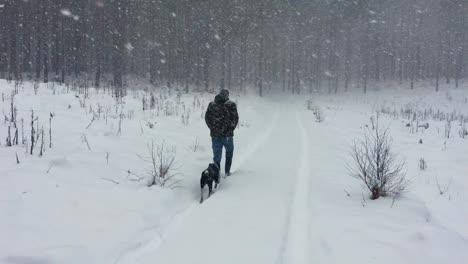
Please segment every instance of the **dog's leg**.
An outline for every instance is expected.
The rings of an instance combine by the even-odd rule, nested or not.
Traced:
[[[212,187],[213,183],[211,181],[208,185],[209,190],[208,197],[210,197],[212,193]]]
[[[204,201],[203,196],[203,188],[201,188],[201,194],[200,203],[202,203]]]
[[[218,174],[218,177],[215,178],[215,187],[214,187],[215,189],[216,191],[220,183],[220,178]]]

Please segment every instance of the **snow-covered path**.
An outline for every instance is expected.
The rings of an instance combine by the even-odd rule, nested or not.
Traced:
[[[308,216],[308,181],[310,174],[308,168],[308,154],[306,133],[296,107],[289,104],[282,104],[279,108],[271,110],[271,125],[257,138],[243,140],[253,141],[244,153],[237,153],[233,176],[224,181],[219,190],[214,196],[195,208],[191,207],[183,220],[173,224],[174,231],[164,239],[156,238],[157,243],[150,242],[121,258],[116,263],[205,263],[210,260],[222,259],[222,263],[306,263]]]
[[[165,263],[262,263],[285,264],[308,263],[422,263],[426,264],[453,263],[468,263],[467,202],[466,166],[468,141],[456,135],[463,128],[457,121],[453,127],[454,136],[448,139],[444,136],[445,121],[429,119],[430,127],[416,132],[409,130],[405,111],[407,102],[418,102],[411,109],[416,113],[437,109],[437,113],[468,113],[468,89],[432,94],[423,89],[412,91],[394,89],[366,94],[323,95],[319,94],[295,96],[280,94],[262,97],[238,95],[233,98],[238,104],[240,123],[236,132],[233,176],[224,181],[213,197],[199,205],[199,175],[211,159],[211,145],[203,118],[207,102],[213,99],[211,94],[187,94],[180,99],[166,91],[160,91],[166,104],[180,110],[179,115],[158,115],[156,110],[141,111],[141,93],[127,98],[123,107],[102,91],[94,91],[85,108],[81,106],[82,98],[62,87],[55,92],[43,86],[36,96],[31,85],[15,97],[19,116],[27,122],[31,109],[44,121],[54,111],[54,146],[42,157],[25,153],[24,146],[0,147],[0,263],[10,264],[27,263],[91,263],[102,264]],[[347,167],[351,162],[349,152],[354,140],[360,139],[366,132],[377,109],[382,109],[381,122],[390,128],[395,150],[407,164],[407,176],[413,181],[410,190],[393,203],[391,197],[370,201],[360,182],[348,175]],[[182,181],[176,189],[147,187],[146,180],[133,178],[127,171],[146,176],[146,164],[139,158],[145,154],[148,142],[166,142],[177,149],[178,172]],[[95,113],[91,109],[110,110],[108,118],[103,116],[86,129]],[[311,104],[323,110],[325,120],[317,124],[313,111],[307,110]],[[129,117],[122,122],[122,135],[117,134],[119,120],[118,109],[124,109]],[[191,113],[189,124],[181,123],[182,108],[187,106]],[[0,82],[0,93],[9,94],[12,85]],[[6,139],[8,122],[1,122],[0,138]],[[429,163],[425,171],[417,166],[422,157]],[[10,109],[10,101],[0,101],[1,109]],[[82,141],[85,135],[89,141],[90,148]],[[15,153],[19,156],[20,164],[16,164]]]

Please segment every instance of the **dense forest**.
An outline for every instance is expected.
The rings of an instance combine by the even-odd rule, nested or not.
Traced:
[[[433,89],[439,89],[439,83],[446,82],[458,86],[461,79],[468,76],[468,0],[462,0],[259,0],[22,0],[0,0],[0,78],[19,81],[24,80],[67,83],[71,80],[83,80],[88,86],[114,86],[117,97],[123,95],[130,78],[145,78],[156,86],[181,87],[185,89],[211,90],[223,87],[242,90],[249,86],[256,86],[260,95],[267,89],[287,90],[293,92],[320,90],[331,92],[361,89],[365,92],[372,83],[387,81],[396,81],[412,88],[417,81],[431,80]]]

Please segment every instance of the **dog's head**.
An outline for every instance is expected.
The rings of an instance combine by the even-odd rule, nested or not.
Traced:
[[[216,180],[219,176],[219,168],[216,163],[212,163],[210,164],[209,164],[207,169],[205,169],[202,173],[202,181],[206,181],[210,179],[212,180]]]
[[[212,164],[209,164],[208,168],[203,171],[201,175],[200,184],[201,188],[202,188],[208,183],[211,181],[218,181],[219,179],[219,167],[214,163],[210,163]]]
[[[219,173],[219,168],[217,164],[215,163],[210,163],[208,167],[208,169],[216,173]]]

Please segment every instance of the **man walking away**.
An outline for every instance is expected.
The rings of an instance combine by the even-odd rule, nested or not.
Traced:
[[[213,159],[220,169],[220,164],[222,156],[222,149],[225,148],[226,155],[225,172],[225,176],[230,176],[230,172],[234,150],[233,133],[238,123],[239,118],[238,116],[237,107],[235,103],[229,100],[229,91],[223,88],[217,96],[216,94],[214,101],[210,103],[205,115],[205,121],[210,130],[210,134],[212,138]]]

